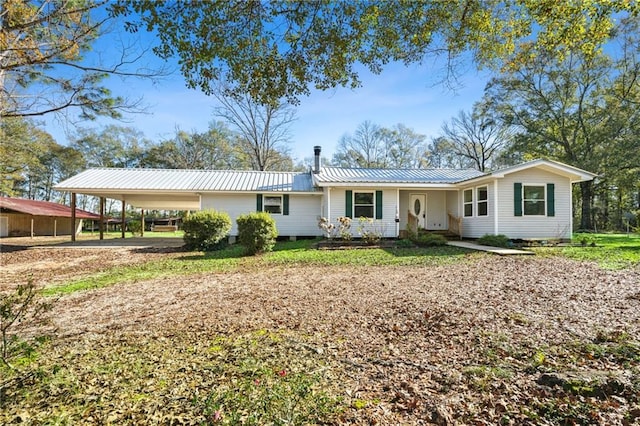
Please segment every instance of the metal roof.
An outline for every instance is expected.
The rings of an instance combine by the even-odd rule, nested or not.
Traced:
[[[315,178],[319,184],[344,183],[356,183],[360,184],[365,183],[378,184],[382,183],[401,184],[454,184],[465,180],[475,178],[486,174],[474,169],[375,169],[353,168],[329,167],[323,167]]]
[[[571,176],[573,182],[588,181],[598,177],[598,175],[594,173],[569,165],[557,161],[545,159],[536,159],[527,162],[497,170],[492,173],[492,175],[501,176],[529,168],[534,167],[538,167],[564,175]]]
[[[68,206],[56,203],[7,197],[0,197],[0,209],[12,211],[35,216],[66,217],[71,218],[71,208]],[[100,216],[99,215],[82,210],[76,208],[76,218],[81,219],[92,219],[99,220]]]
[[[100,168],[87,170],[56,185],[55,189],[61,191],[105,190],[114,191],[178,191],[201,192],[217,191],[276,192],[317,192],[309,173],[260,171],[197,170],[171,169],[131,169]]]

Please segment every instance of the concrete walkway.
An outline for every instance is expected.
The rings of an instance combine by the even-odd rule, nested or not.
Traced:
[[[503,256],[508,255],[534,255],[535,253],[531,251],[522,250],[488,246],[481,245],[470,242],[464,241],[449,241],[447,244],[452,246],[474,250],[483,251],[496,254]]]

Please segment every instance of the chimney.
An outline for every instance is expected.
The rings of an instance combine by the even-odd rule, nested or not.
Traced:
[[[314,146],[314,166],[313,173],[317,174],[318,173],[320,172],[320,162],[321,146]]]

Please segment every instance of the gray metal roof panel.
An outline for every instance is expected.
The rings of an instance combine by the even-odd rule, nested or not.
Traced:
[[[389,183],[416,184],[455,183],[485,175],[485,173],[472,169],[375,169],[353,168],[329,167],[323,167],[319,173],[314,175],[319,183]]]
[[[190,170],[174,169],[89,169],[56,185],[57,190],[138,190],[161,191],[190,191],[199,192],[216,191],[317,192],[309,173],[257,171]]]

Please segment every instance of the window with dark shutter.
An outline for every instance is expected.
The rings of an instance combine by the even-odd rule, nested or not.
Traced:
[[[522,185],[523,203],[523,214],[526,216],[544,216],[546,212],[545,205],[545,185]]]
[[[522,216],[522,184],[518,182],[514,183],[514,215],[517,216]]]
[[[353,218],[353,192],[350,190],[346,190],[345,193],[345,217]]]
[[[547,186],[547,216],[551,217],[555,216],[555,185],[552,183],[548,183]]]
[[[383,191],[376,191],[375,194],[375,218],[378,219],[382,219],[383,217]]]

